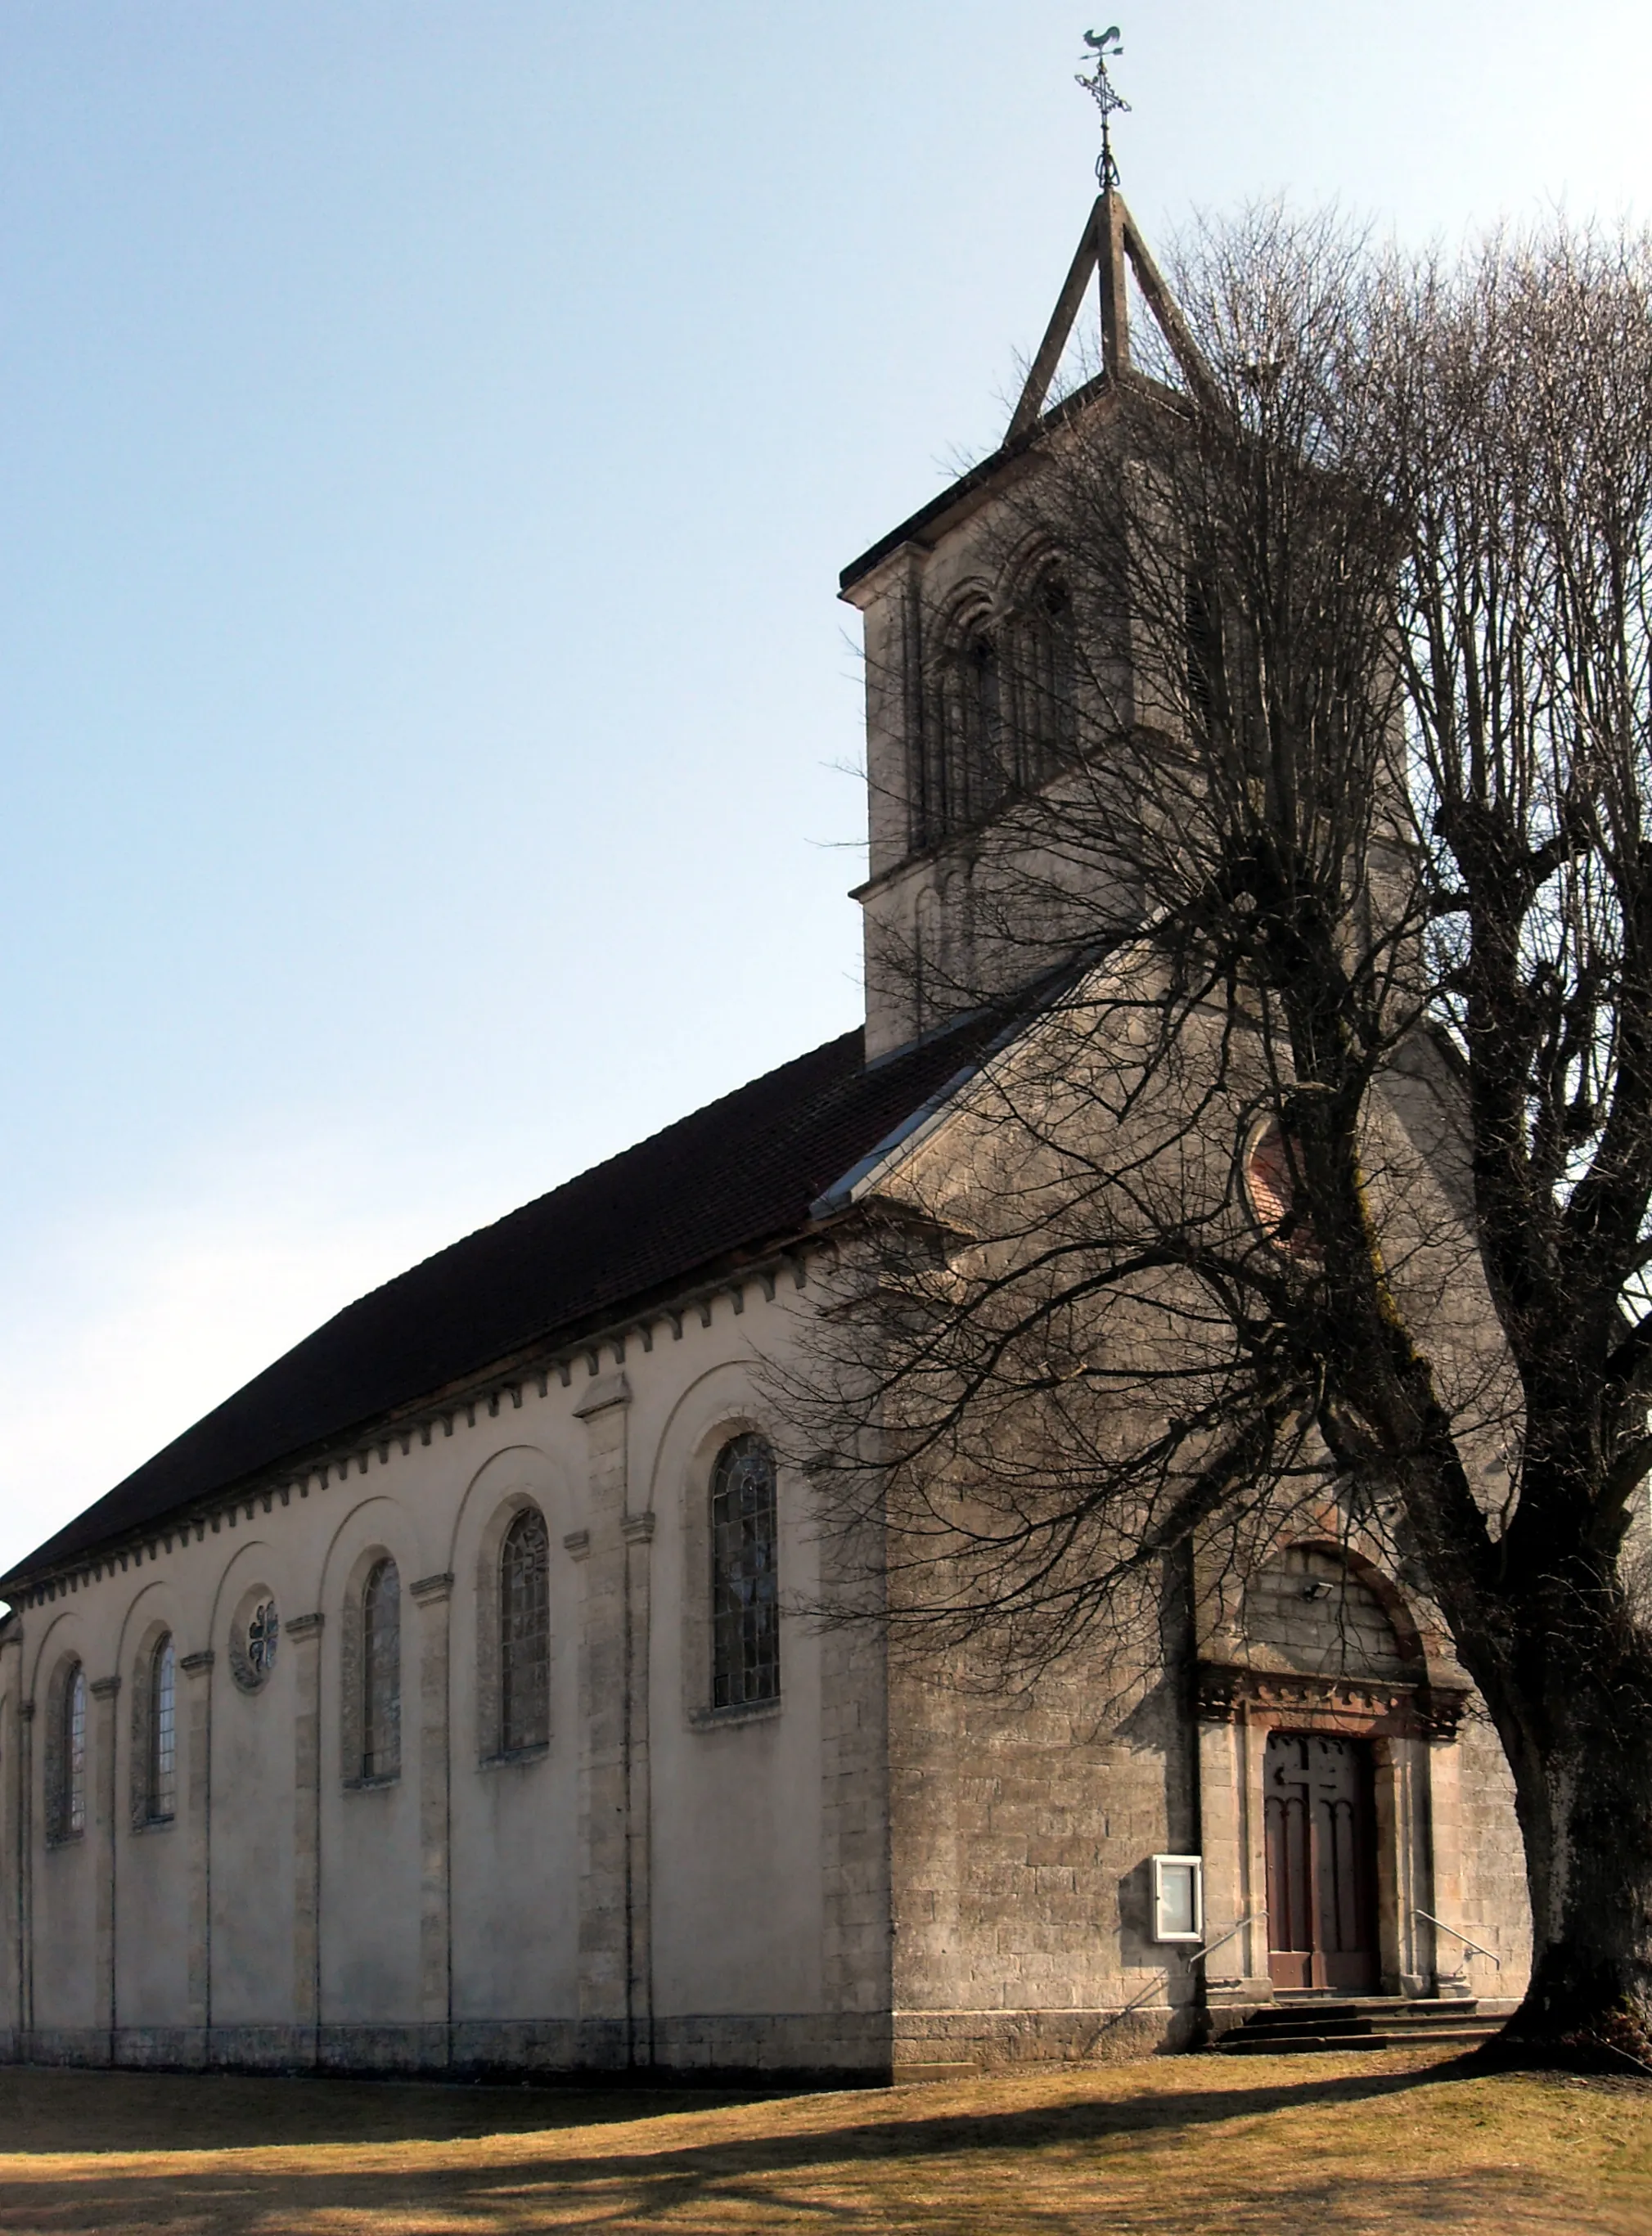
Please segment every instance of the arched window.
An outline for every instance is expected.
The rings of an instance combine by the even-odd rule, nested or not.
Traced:
[[[1287,1136],[1276,1118],[1267,1118],[1254,1134],[1245,1159],[1244,1180],[1252,1213],[1268,1240],[1291,1257],[1317,1262],[1324,1254],[1306,1207],[1300,1201],[1298,1183],[1301,1176],[1301,1152],[1294,1138]]]
[[[176,1787],[176,1659],[173,1636],[165,1633],[155,1646],[148,1664],[148,1758],[143,1812],[148,1824],[171,1822],[175,1813]]]
[[[86,1711],[87,1692],[83,1667],[76,1661],[63,1674],[56,1703],[49,1761],[48,1834],[52,1840],[67,1840],[83,1833],[85,1823]]]
[[[989,811],[1006,790],[1001,660],[997,635],[980,624],[970,630],[958,654],[953,702],[957,720],[956,753],[958,820],[970,824]]]
[[[1076,739],[1074,609],[1068,585],[1060,575],[1046,567],[1006,614],[995,615],[983,605],[943,632],[931,680],[914,796],[913,844],[926,846],[991,814],[1012,792],[1041,786],[1074,755]]]
[[[1217,602],[1208,578],[1199,571],[1188,569],[1184,584],[1185,658],[1188,708],[1190,723],[1196,733],[1207,731],[1213,719],[1222,654]]]
[[[1008,776],[1016,786],[1030,789],[1043,783],[1073,756],[1076,739],[1074,620],[1071,597],[1061,576],[1046,572],[1018,606],[1006,631],[1010,648],[1011,710]]]
[[[999,648],[984,612],[953,629],[934,673],[915,819],[914,844],[925,846],[976,820],[990,810],[1004,791]]]
[[[776,1699],[780,1693],[776,1475],[773,1454],[761,1437],[747,1432],[727,1444],[717,1457],[711,1484],[711,1533],[713,1574],[713,1706],[720,1709]]]
[[[361,1778],[365,1780],[394,1778],[400,1768],[400,1609],[398,1570],[393,1558],[380,1559],[370,1572],[363,1591],[361,1659]]]
[[[506,1753],[545,1746],[549,1739],[549,1543],[544,1518],[536,1508],[525,1506],[511,1522],[502,1546],[500,1579],[500,1748]]]

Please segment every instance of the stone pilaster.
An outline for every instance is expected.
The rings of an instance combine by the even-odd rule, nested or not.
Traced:
[[[420,1610],[418,1743],[420,1857],[420,2016],[426,2029],[440,2030],[439,2063],[451,2055],[451,1986],[450,1617],[453,1576],[445,1571],[412,1582],[410,1595]]]
[[[92,1823],[95,1878],[94,1952],[95,2008],[100,2023],[109,2029],[111,2063],[116,2017],[116,1703],[122,1681],[116,1674],[92,1680],[89,1689],[94,1704],[92,1740],[94,1770]]]
[[[1201,1720],[1197,1726],[1200,1833],[1203,1865],[1206,1937],[1214,1942],[1245,1913],[1246,1869],[1242,1833],[1243,1812],[1238,1759],[1238,1729],[1233,1721]],[[1241,1934],[1209,1955],[1204,1968],[1206,1991],[1213,2001],[1240,1994],[1249,1970],[1246,1934]]]
[[[1428,1774],[1425,1740],[1397,1736],[1375,1742],[1375,1799],[1377,1820],[1379,1937],[1384,1990],[1413,1996],[1427,1993],[1432,1983],[1428,1928],[1416,1912],[1430,1907]]]
[[[27,1833],[26,1762],[32,1707],[21,1700],[23,1667],[21,1625],[14,1619],[0,1642],[0,2038],[12,2059],[22,2055],[22,2038],[27,2029],[27,1928],[30,1857]]]
[[[1465,1898],[1461,1747],[1455,1736],[1425,1741],[1428,1813],[1432,1867],[1422,1906],[1447,1924],[1472,1933],[1473,1928],[1464,1918]],[[1442,1995],[1467,1994],[1469,1988],[1469,1952],[1450,1936],[1419,1922],[1417,1966],[1425,1973],[1432,1972],[1435,1991]]]
[[[589,2066],[623,2066],[630,2056],[629,1834],[628,1574],[629,1550],[622,1531],[626,1512],[628,1383],[622,1371],[596,1379],[576,1411],[587,1425],[589,1462],[589,1549],[581,1565],[579,1819],[580,1899],[578,1947],[580,2059]]]
[[[212,2018],[211,1894],[211,1681],[214,1656],[210,1649],[181,1657],[179,1668],[186,1679],[187,1863],[188,1885],[188,1950],[187,1976],[187,2004],[190,2028],[201,2030],[203,2060]]]
[[[35,1858],[34,1821],[36,1721],[36,1702],[31,1699],[20,1701],[19,1713],[17,1840],[20,1863],[18,1879],[19,1909],[18,1996],[20,2026],[25,2044],[34,2026],[33,1980],[33,1898]]]
[[[1242,1929],[1207,1956],[1202,1968],[1207,2001],[1216,2005],[1271,1997],[1264,1862],[1260,1855],[1260,1763],[1255,1758],[1266,1734],[1254,1733],[1241,1714],[1201,1716],[1197,1725],[1200,1841],[1204,1862],[1205,1932],[1208,1943],[1220,1942],[1237,1924]]]
[[[879,2039],[866,2042],[869,2063],[892,2057],[888,2015],[892,2006],[893,1945],[888,1680],[884,1634],[868,1625],[827,1628],[822,1637],[823,1989],[827,2009],[859,2016],[878,2029]]]
[[[621,1526],[626,1550],[626,1886],[628,2055],[630,2066],[646,2068],[654,2065],[650,1891],[651,1818],[649,1728],[649,1647],[651,1636],[651,1549],[655,1520],[652,1511],[626,1515]]]
[[[295,1756],[293,2016],[295,2026],[310,2032],[312,2062],[319,2062],[319,2029],[320,2022],[320,1643],[324,1616],[318,1612],[295,1616],[285,1623],[285,1638],[293,1648],[295,1681],[294,1740]]]

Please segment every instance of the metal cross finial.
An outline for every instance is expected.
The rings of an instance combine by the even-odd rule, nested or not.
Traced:
[[[1076,81],[1094,98],[1101,116],[1102,151],[1095,168],[1098,184],[1104,193],[1119,184],[1119,175],[1110,143],[1110,116],[1116,112],[1129,112],[1131,105],[1116,92],[1108,75],[1108,61],[1122,53],[1121,30],[1116,24],[1099,33],[1090,30],[1083,34],[1094,75],[1079,75]]]

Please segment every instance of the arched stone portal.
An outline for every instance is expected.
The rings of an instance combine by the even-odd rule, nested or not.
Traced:
[[[1466,1688],[1437,1679],[1405,1601],[1372,1565],[1334,1544],[1306,1542],[1284,1548],[1249,1578],[1236,1622],[1198,1666],[1201,1806],[1209,1940],[1241,1927],[1206,1963],[1210,2003],[1265,2002],[1278,1989],[1418,1995],[1458,1987],[1457,1963],[1437,1955],[1433,1931],[1423,1916],[1450,1898],[1458,1876],[1456,1738]]]

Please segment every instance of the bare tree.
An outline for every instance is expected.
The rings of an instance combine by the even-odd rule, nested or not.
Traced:
[[[965,861],[970,897],[947,941],[891,934],[873,970],[905,984],[917,1025],[997,1009],[1004,1034],[959,1100],[941,1153],[918,1150],[864,1209],[813,1365],[785,1391],[829,1503],[864,1549],[879,1612],[925,1646],[987,1638],[998,1667],[1034,1670],[1088,1636],[1122,1642],[1152,1618],[1167,1560],[1251,1561],[1296,1506],[1327,1496],[1422,1578],[1499,1733],[1513,1776],[1536,1932],[1532,1986],[1505,2039],[1523,2054],[1652,2054],[1652,1635],[1631,1573],[1651,1465],[1652,1321],[1646,1286],[1652,1181],[1652,249],[1644,239],[1497,240],[1460,266],[1398,264],[1338,227],[1265,211],[1198,241],[1181,276],[1182,378],[1098,381],[1043,420],[988,532],[1031,589],[990,637],[938,629],[908,799],[915,843]]]

